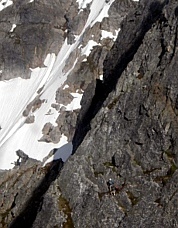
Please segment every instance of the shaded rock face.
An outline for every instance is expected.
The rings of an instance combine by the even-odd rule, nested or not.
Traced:
[[[175,1],[150,1],[142,7],[138,8],[135,12],[125,19],[122,25],[122,31],[106,59],[104,63],[104,80],[103,85],[95,89],[95,94],[90,107],[83,107],[83,113],[79,119],[75,138],[78,149],[65,165],[59,178],[63,195],[68,200],[73,212],[72,218],[76,227],[178,227],[177,206],[178,199],[177,188],[178,163],[177,144],[177,62],[178,58],[177,47],[177,5]],[[114,197],[108,193],[107,182],[110,176],[121,189]],[[86,135],[79,146],[78,140],[85,124],[82,120],[88,121],[88,127],[85,133]],[[93,110],[97,110],[95,115],[89,113],[90,119],[86,110],[90,110],[91,105]],[[107,87],[110,93],[105,95]],[[106,97],[101,102],[102,95]]]
[[[176,1],[144,1],[122,21],[122,29],[110,52],[108,54],[109,47],[100,51],[103,60],[106,56],[103,67],[99,66],[97,70],[104,72],[104,79],[102,83],[95,72],[95,66],[86,63],[83,69],[84,74],[80,83],[85,91],[82,101],[82,108],[79,114],[73,140],[74,148],[74,155],[63,165],[61,160],[42,169],[39,162],[29,160],[8,172],[0,173],[2,180],[0,185],[3,197],[8,197],[8,201],[2,198],[1,203],[1,227],[26,227],[143,227],[178,227],[178,221],[177,211],[178,193],[177,179],[178,173],[177,135],[177,89],[178,85],[177,74],[178,50],[177,39],[178,13]],[[109,178],[113,179],[117,188],[116,195],[111,195],[108,189],[107,182]],[[78,79],[70,74],[68,81],[74,84]],[[81,63],[72,75],[77,75],[83,67]],[[100,62],[95,49],[89,58],[93,55]],[[124,18],[125,9],[118,6]],[[113,10],[117,8],[117,0],[113,5]],[[86,79],[84,75],[89,72]],[[124,1],[120,1],[121,7]]]
[[[10,7],[8,7],[3,10],[0,15],[1,39],[0,51],[1,55],[0,54],[1,63],[0,67],[2,71],[0,80],[8,79],[16,77],[23,77],[27,78],[30,76],[30,72],[29,68],[34,68],[38,66],[43,66],[43,61],[47,54],[53,52],[57,54],[59,51],[65,38],[66,20],[64,16],[67,11],[72,11],[74,18],[77,13],[77,4],[72,3],[72,1],[68,1],[67,3],[60,1],[60,8],[59,6],[59,2],[55,0],[49,2],[41,0],[32,2],[28,1],[12,1],[15,3]],[[16,27],[11,32],[12,25],[16,23]],[[71,9],[74,8],[75,10]]]
[[[66,37],[67,43],[71,44],[75,35],[80,34],[90,12],[88,7],[78,14],[79,10],[78,5],[75,1],[55,1],[36,1],[32,2],[26,1],[14,0],[13,5],[3,10],[0,15],[1,47],[0,80],[6,80],[17,77],[22,77],[26,79],[30,77],[29,67],[33,68],[42,66],[47,53],[58,53]],[[41,162],[29,158],[23,162],[19,157],[13,170],[0,172],[0,227],[75,227],[72,217],[72,209],[69,203],[61,193],[60,182],[58,178],[59,172],[63,164],[60,160],[43,167]],[[65,105],[69,104],[73,98],[69,93],[78,91],[83,92],[91,82],[95,85],[95,80],[100,78],[98,77],[103,74],[103,62],[108,52],[114,43],[113,39],[105,38],[101,40],[101,33],[100,29],[110,31],[115,34],[119,27],[121,22],[126,15],[136,4],[132,0],[113,2],[108,13],[109,17],[104,19],[101,23],[96,23],[92,28],[88,28],[83,37],[83,48],[87,45],[89,38],[102,45],[94,47],[92,51],[88,57],[82,56],[78,60],[75,67],[70,73],[65,84],[70,86],[66,89],[60,88],[56,91],[56,103],[52,105],[60,114],[56,122],[58,126],[53,126],[47,122],[42,130],[43,136],[40,140],[44,142],[50,142],[57,143],[62,133],[66,135],[71,142],[74,134],[76,121],[79,110],[69,112],[59,106],[61,103]],[[43,87],[37,91],[37,95],[24,109],[23,116],[26,117],[26,124],[32,124],[36,121],[34,112],[42,107],[45,101],[40,97]],[[64,71],[66,72],[71,69],[71,65],[79,55],[77,51],[72,53],[67,62]],[[16,28],[12,31],[12,24],[16,24]],[[89,94],[89,101],[95,93]],[[87,60],[82,62],[85,57]],[[46,115],[50,114],[50,110]],[[53,151],[49,154],[52,155]]]

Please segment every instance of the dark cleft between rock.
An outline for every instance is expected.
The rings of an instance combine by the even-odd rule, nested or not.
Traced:
[[[128,19],[130,17],[123,21],[123,26],[122,31],[119,35],[113,47],[106,58],[104,62],[104,78],[103,82],[97,80],[96,84],[95,93],[89,107],[83,117],[77,122],[76,130],[73,141],[74,148],[73,149],[73,155],[76,150],[89,130],[90,130],[90,122],[95,116],[101,108],[104,102],[108,96],[112,91],[116,89],[116,86],[119,78],[129,63],[133,58],[138,49],[141,45],[145,35],[151,27],[159,18],[161,16],[162,10],[166,3],[166,0],[162,4],[158,1],[153,1],[147,4],[142,14],[137,16],[137,18],[133,26]],[[129,120],[125,115],[125,119],[129,121]]]
[[[58,177],[59,173],[63,166],[63,163],[61,159],[58,160],[53,162],[48,166],[48,168],[48,169],[44,177],[41,181],[39,185],[33,192],[29,199],[25,204],[22,210],[19,214],[12,222],[9,226],[9,228],[15,228],[24,227],[31,228],[36,217],[38,212],[39,212],[41,207],[42,207],[43,202],[43,198],[48,189],[53,181]],[[47,167],[44,168],[46,168],[47,170]]]

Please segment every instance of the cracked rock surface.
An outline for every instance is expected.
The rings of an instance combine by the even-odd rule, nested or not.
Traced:
[[[90,129],[74,154],[65,165],[60,175],[61,191],[71,206],[73,212],[72,217],[76,228],[77,227],[178,227],[178,221],[177,211],[178,193],[177,178],[178,172],[177,133],[177,65],[178,57],[177,30],[178,22],[176,1],[149,1],[144,7],[139,8],[123,21],[122,31],[106,59],[104,63],[104,81],[99,92],[100,96],[96,97],[97,86],[95,90],[95,98],[91,104],[97,109],[101,97],[105,95],[105,91],[101,89],[111,85],[109,93],[96,114],[91,121],[87,119],[87,112],[80,119],[78,123],[78,134],[84,130],[79,128],[85,125],[82,120],[88,120]],[[111,177],[121,189],[114,197],[108,193],[107,182]]]
[[[39,162],[28,159],[24,163],[10,171],[4,171],[0,173],[0,184],[3,197],[0,202],[0,227],[23,227],[18,225],[25,223],[25,227],[74,227],[78,228],[85,227],[107,228],[112,227],[144,227],[167,228],[178,227],[178,147],[177,143],[178,131],[177,125],[178,121],[178,79],[177,75],[178,61],[178,45],[177,41],[178,29],[178,10],[177,1],[147,0],[140,2],[139,6],[135,9],[123,20],[120,33],[110,52],[108,47],[104,50],[100,50],[101,58],[105,59],[103,69],[100,64],[97,70],[104,72],[104,79],[102,83],[88,61],[84,69],[80,64],[73,75],[77,75],[81,68],[88,73],[87,82],[81,83],[84,78],[80,81],[81,88],[85,90],[82,102],[82,107],[79,114],[75,113],[74,118],[77,122],[73,139],[74,149],[73,154],[64,165],[60,160],[43,168]],[[111,195],[108,189],[107,182],[109,178],[113,179],[117,187],[115,195]],[[77,84],[77,78],[71,75],[68,80]],[[92,56],[99,60],[95,51],[101,49],[97,47],[88,59]],[[74,126],[68,131],[74,131]],[[33,215],[33,207],[36,211]]]

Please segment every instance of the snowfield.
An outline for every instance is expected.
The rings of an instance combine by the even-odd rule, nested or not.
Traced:
[[[53,148],[59,148],[55,154],[46,161],[44,165],[47,163],[60,158],[65,162],[72,152],[72,143],[68,141],[66,136],[62,135],[60,142],[56,144],[52,143],[47,143],[39,141],[42,136],[42,130],[44,125],[49,122],[55,125],[56,118],[61,114],[50,106],[56,103],[55,98],[55,94],[58,88],[62,86],[65,88],[64,84],[70,72],[72,71],[76,64],[78,59],[75,60],[70,70],[66,74],[63,71],[66,62],[73,51],[81,45],[82,37],[88,27],[92,27],[97,21],[101,22],[104,17],[108,17],[108,11],[114,0],[107,1],[103,0],[77,0],[79,6],[79,10],[85,8],[90,2],[90,13],[87,21],[80,35],[76,36],[75,43],[68,45],[66,40],[57,56],[53,53],[48,54],[44,62],[45,67],[39,68],[31,69],[31,75],[30,79],[15,78],[8,81],[0,81],[0,101],[1,105],[0,110],[1,110],[0,121],[0,169],[9,169],[13,167],[14,163],[17,159],[16,151],[20,149],[26,153],[29,157],[43,161],[44,156],[45,158]],[[29,103],[33,101],[37,97],[44,101],[39,108],[37,108],[34,112],[30,111],[28,117],[34,116],[34,122],[30,124],[25,123],[26,118],[23,113]],[[65,107],[68,112],[80,108],[80,102],[83,94],[77,92],[70,94],[74,97],[72,102]],[[89,42],[87,46],[80,49],[81,51],[81,55],[89,56],[91,49],[98,43]],[[0,6],[0,10],[4,9],[3,7],[13,3],[12,1],[1,1]],[[114,38],[116,37],[108,32],[108,36]],[[103,32],[103,37],[107,37],[106,32]],[[12,32],[15,28],[15,25],[12,26]],[[7,2],[2,6],[3,2]],[[46,114],[50,112],[50,116]],[[40,88],[40,93],[38,92]]]
[[[4,9],[13,4],[13,1],[9,0],[1,0],[0,3],[0,11],[4,10]]]

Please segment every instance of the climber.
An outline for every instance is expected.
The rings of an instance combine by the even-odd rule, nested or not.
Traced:
[[[116,190],[115,186],[114,181],[110,178],[108,182],[107,183],[109,191],[111,195],[115,195],[116,194]]]

